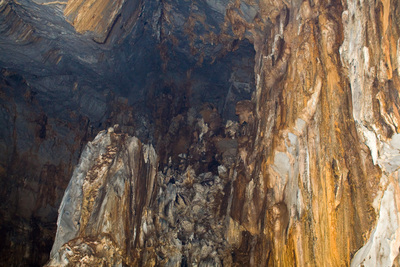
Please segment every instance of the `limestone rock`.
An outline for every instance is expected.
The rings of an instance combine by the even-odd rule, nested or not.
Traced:
[[[152,146],[143,146],[138,139],[127,135],[114,133],[114,129],[110,128],[107,132],[101,132],[93,141],[88,143],[82,154],[80,161],[68,186],[59,210],[59,218],[57,224],[57,232],[51,255],[51,260],[48,265],[53,266],[82,263],[89,264],[99,264],[103,262],[110,264],[129,264],[135,261],[134,252],[142,232],[141,221],[153,198],[155,187],[155,181],[157,157]],[[90,259],[84,260],[85,256]]]
[[[399,266],[400,231],[399,223],[400,111],[400,39],[399,0],[244,1],[143,1],[75,0],[59,3],[47,1],[1,0],[0,5],[0,57],[1,77],[0,88],[0,146],[1,210],[0,231],[6,236],[0,260],[9,265],[17,265],[19,258],[26,265],[44,263],[43,251],[51,240],[51,229],[55,227],[55,208],[60,203],[57,233],[48,265],[217,266]],[[14,243],[27,240],[27,249]],[[73,168],[80,155],[80,160],[74,172]],[[16,254],[7,258],[11,250]]]
[[[93,39],[99,43],[105,43],[110,36],[112,30],[114,35],[117,34],[123,35],[129,32],[138,17],[141,3],[139,0],[129,1],[122,0],[118,1],[101,1],[69,0],[66,5],[64,12],[64,14],[69,22],[73,25],[77,32],[83,33],[88,31],[94,34]],[[125,28],[122,31],[117,28],[121,28]]]

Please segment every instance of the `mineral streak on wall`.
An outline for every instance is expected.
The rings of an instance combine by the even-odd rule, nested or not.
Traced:
[[[130,265],[136,262],[138,257],[134,248],[143,243],[143,231],[148,232],[142,226],[146,227],[146,221],[142,221],[153,201],[155,192],[156,156],[153,146],[143,146],[137,138],[113,133],[114,128],[110,128],[108,133],[102,132],[91,142],[87,146],[83,152],[78,166],[75,170],[72,178],[64,196],[60,209],[56,239],[51,254],[52,260],[49,265],[86,263],[92,266],[99,265],[106,263],[112,265],[124,263]]]
[[[0,29],[9,44],[18,40],[41,47],[58,44],[60,48],[39,55],[32,52],[17,60],[0,55],[0,62],[19,74],[3,69],[1,103],[5,121],[15,128],[7,133],[15,146],[6,152],[21,165],[25,155],[36,155],[44,162],[38,142],[46,144],[49,134],[56,140],[62,140],[62,135],[73,136],[83,149],[68,144],[73,155],[67,164],[62,161],[57,165],[66,176],[63,166],[70,166],[80,152],[80,158],[62,200],[54,191],[50,200],[42,196],[39,204],[26,210],[39,210],[45,203],[61,201],[55,239],[47,266],[83,265],[184,266],[399,266],[400,232],[400,113],[400,2],[396,0],[340,0],[271,1],[267,0],[145,1],[69,0],[61,13],[71,25],[63,36],[77,46],[63,46],[54,39],[48,40],[46,33],[32,18],[24,19],[27,12],[11,0],[0,2],[0,19],[7,21]],[[59,87],[69,92],[72,108],[82,95],[87,99],[74,116],[79,119],[54,120],[40,99],[46,81],[39,72],[31,73],[22,62],[28,58],[36,67],[46,54],[45,66],[65,66],[73,75],[62,76]],[[29,125],[38,141],[32,146],[24,144],[23,125]],[[91,126],[91,134],[72,131],[84,119],[99,126]],[[21,179],[19,183],[2,182],[20,192],[29,192],[35,197],[34,189],[26,189]],[[2,160],[2,177],[13,170],[9,158]],[[96,138],[84,146],[83,141],[113,123],[120,124],[98,133]],[[26,110],[31,110],[39,119],[27,122]],[[61,72],[43,67],[50,78]],[[59,131],[62,120],[70,122],[64,131]],[[56,182],[58,190],[64,184],[59,177]],[[99,103],[96,108],[85,109],[91,103]],[[101,77],[102,85],[95,85],[96,77]],[[41,192],[46,192],[47,186],[40,184]],[[42,179],[50,179],[49,175],[41,174]],[[55,148],[65,146],[55,141]],[[25,154],[26,147],[35,147]],[[46,12],[53,10],[46,4]],[[28,181],[32,188],[37,183]]]
[[[139,14],[140,0],[133,0],[129,1],[123,0],[111,1],[113,0],[105,1],[96,1],[74,0],[72,1],[68,1],[64,12],[66,18],[74,27],[78,33],[90,32],[94,34],[93,38],[95,42],[105,43],[112,30],[115,32],[122,31],[120,32],[130,31]]]

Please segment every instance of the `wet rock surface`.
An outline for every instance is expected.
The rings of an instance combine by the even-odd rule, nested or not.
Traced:
[[[3,0],[0,4],[0,112],[0,200],[0,230],[4,240],[1,245],[0,261],[6,265],[47,265],[214,266],[362,266],[396,266],[399,261],[399,131],[399,5],[397,0],[363,1],[159,1],[53,1]]]

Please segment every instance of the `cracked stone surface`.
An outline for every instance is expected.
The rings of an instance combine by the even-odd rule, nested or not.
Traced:
[[[399,183],[400,151],[399,113],[400,63],[400,6],[398,0],[358,1],[353,0],[291,1],[254,0],[156,1],[65,0],[61,1],[0,0],[0,232],[4,240],[0,246],[0,263],[9,266],[65,265],[109,266],[399,266],[400,228],[400,187]]]

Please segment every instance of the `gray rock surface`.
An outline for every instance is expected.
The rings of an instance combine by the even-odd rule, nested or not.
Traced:
[[[73,8],[67,4],[51,1],[5,0],[0,2],[0,66],[1,70],[0,123],[0,147],[2,198],[0,228],[5,237],[4,248],[0,254],[0,261],[12,264],[41,264],[45,262],[54,237],[57,210],[84,145],[95,137],[98,132],[118,123],[123,131],[136,136],[145,143],[152,142],[155,147],[165,147],[163,137],[168,131],[167,126],[172,118],[192,108],[197,115],[205,102],[214,104],[223,120],[235,119],[235,102],[244,98],[250,99],[254,87],[254,48],[247,40],[237,41],[231,32],[219,41],[212,36],[223,32],[221,25],[225,19],[221,9],[229,3],[221,3],[217,12],[215,4],[203,2],[195,3],[180,1],[125,1],[122,8],[116,10],[117,14],[102,31],[80,30],[79,25],[73,21],[81,10],[66,18],[65,13]],[[161,155],[165,162],[172,152]],[[202,23],[202,17],[206,18],[206,24]],[[204,34],[211,36],[202,40]],[[16,233],[9,229],[19,229]]]

